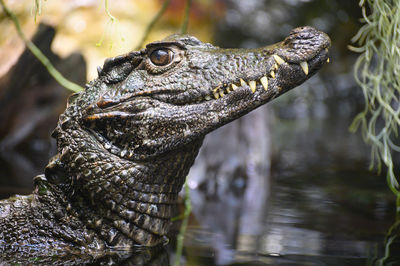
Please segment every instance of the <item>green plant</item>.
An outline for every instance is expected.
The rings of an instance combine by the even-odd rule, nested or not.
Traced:
[[[364,24],[352,40],[359,47],[350,47],[350,49],[360,54],[355,66],[355,78],[363,91],[366,104],[364,110],[356,116],[349,130],[354,132],[360,127],[364,140],[371,145],[371,168],[377,166],[378,171],[381,171],[383,161],[387,168],[387,182],[389,187],[397,197],[398,214],[400,205],[400,189],[398,179],[395,172],[392,155],[400,152],[400,146],[395,142],[399,140],[400,112],[400,40],[400,1],[394,0],[361,0],[359,4],[362,10]]]

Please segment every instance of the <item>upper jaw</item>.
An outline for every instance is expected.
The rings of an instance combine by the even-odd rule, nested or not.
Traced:
[[[267,67],[262,73],[251,77],[238,75],[236,79],[229,82],[223,83],[211,89],[205,95],[196,98],[185,104],[201,104],[203,103],[210,104],[215,101],[220,101],[230,95],[238,94],[240,90],[245,90],[254,95],[255,96],[264,95],[263,98],[267,97],[274,98],[300,84],[309,78],[327,62],[329,62],[329,53],[328,48],[324,48],[316,53],[314,53],[312,57],[298,63],[287,61],[277,54],[273,54],[266,63]],[[240,97],[243,97],[242,92]],[[239,98],[237,96],[233,98]]]
[[[257,49],[250,49],[248,52],[264,54],[266,58],[264,60],[263,66],[256,69],[249,66],[250,71],[245,72],[239,71],[235,78],[231,80],[227,80],[223,77],[218,85],[208,89],[200,88],[191,92],[181,92],[186,95],[185,100],[181,99],[179,103],[175,103],[172,97],[168,97],[170,103],[182,105],[201,104],[223,98],[240,88],[245,88],[256,95],[260,92],[273,98],[300,84],[311,76],[327,62],[329,62],[328,48],[330,47],[330,38],[324,33],[307,26],[294,29],[285,40],[277,44],[263,48]],[[157,99],[163,101],[163,95],[161,95]]]

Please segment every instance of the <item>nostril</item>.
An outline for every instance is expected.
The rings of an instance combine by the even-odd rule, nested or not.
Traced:
[[[288,37],[284,40],[283,45],[276,53],[288,62],[296,63],[300,63],[309,60],[314,57],[318,54],[324,49],[330,46],[330,39],[326,34],[319,31],[313,28],[308,26],[303,26],[305,27],[300,27],[293,30]]]

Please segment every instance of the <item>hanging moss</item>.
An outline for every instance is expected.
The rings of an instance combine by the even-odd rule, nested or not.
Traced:
[[[400,113],[400,103],[399,99],[400,91],[400,0],[361,0],[359,4],[362,10],[364,24],[353,38],[353,42],[358,46],[349,48],[355,51],[361,53],[355,65],[355,77],[363,91],[366,105],[364,110],[356,116],[350,128],[353,132],[360,128],[364,139],[372,148],[371,169],[375,166],[380,171],[383,162],[387,167],[387,179],[389,187],[396,195],[400,204],[399,170],[395,168],[392,157],[394,153],[400,153],[399,139]]]

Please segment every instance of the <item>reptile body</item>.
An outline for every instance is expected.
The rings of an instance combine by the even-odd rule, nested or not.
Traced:
[[[98,78],[86,85],[85,90],[70,97],[65,112],[60,116],[58,124],[52,135],[57,141],[57,155],[51,159],[43,174],[34,178],[35,189],[30,196],[17,196],[0,202],[0,252],[14,252],[16,248],[29,247],[46,250],[84,250],[89,253],[110,248],[129,249],[136,245],[153,246],[163,243],[169,230],[171,217],[177,216],[176,207],[178,195],[206,134],[266,103],[304,82],[327,62],[330,40],[326,35],[310,27],[302,27],[293,30],[285,40],[274,45],[255,49],[224,49],[202,42],[191,36],[173,35],[161,41],[148,44],[144,49],[106,60]]]

